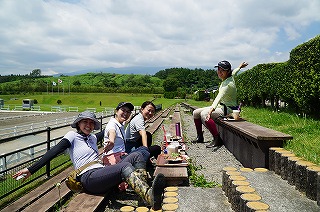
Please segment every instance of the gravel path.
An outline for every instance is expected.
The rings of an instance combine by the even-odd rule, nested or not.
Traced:
[[[204,147],[213,139],[210,133],[205,127],[204,132],[205,143],[192,144],[191,141],[196,138],[196,131],[191,113],[184,111],[182,107],[180,110],[182,122],[183,134],[185,139],[188,143],[188,147],[187,154],[197,166],[201,166],[202,167],[197,174],[203,174],[206,180],[213,181],[217,182],[221,184],[222,182],[222,174],[221,170],[226,166],[230,166],[238,168],[243,167],[239,161],[223,146],[213,149]]]

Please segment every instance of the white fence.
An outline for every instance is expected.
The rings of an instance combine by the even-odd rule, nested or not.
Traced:
[[[61,119],[56,119],[39,123],[33,123],[31,124],[18,126],[10,128],[0,129],[0,139],[7,138],[12,136],[21,135],[28,133],[43,130],[48,128],[46,127],[57,127],[65,125],[70,124],[74,121],[77,116],[70,117]],[[38,145],[32,146],[24,150],[18,151],[13,152],[15,153],[0,154],[0,172],[5,170],[12,165],[24,161],[31,159],[41,154],[44,154],[47,150],[46,142],[45,144]],[[105,124],[107,119],[113,115],[113,111],[107,111],[103,112],[96,113],[96,117],[108,117],[103,119],[103,121]],[[51,140],[51,146],[56,145],[57,140]]]
[[[19,151],[5,157],[1,155],[0,156],[0,171],[3,171],[8,169],[9,167],[18,163],[24,162],[28,160],[32,159],[36,157],[44,154],[47,150],[47,145],[45,142],[44,144],[36,146],[31,147],[22,151]],[[57,145],[56,144],[57,141],[54,141],[52,143],[51,141],[51,146]]]
[[[7,128],[1,128],[0,131],[0,139],[3,139],[24,134],[31,133],[42,130],[46,129],[48,127],[58,127],[64,125],[70,124],[75,120],[76,116],[71,116],[73,117],[69,117],[60,119],[53,119],[49,121],[28,124],[26,125],[21,125],[13,127]],[[113,111],[106,111],[104,112],[95,113],[97,117],[105,116],[109,116],[113,114]]]

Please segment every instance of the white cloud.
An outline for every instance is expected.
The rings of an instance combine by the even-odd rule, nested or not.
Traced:
[[[44,74],[58,73],[65,73],[77,70],[109,67],[152,66],[166,67],[177,66],[181,67],[192,66],[213,66],[218,60],[227,59],[235,66],[243,60],[249,61],[251,66],[259,63],[284,61],[288,59],[289,53],[296,45],[314,36],[314,31],[310,35],[307,27],[313,24],[318,25],[320,35],[320,1],[316,0],[303,1],[295,0],[283,2],[272,0],[245,0],[241,1],[231,0],[173,0],[169,1],[155,0],[106,1],[98,0],[68,1],[48,0],[42,1],[2,0],[0,4],[1,11],[0,18],[0,66],[1,74],[24,74],[29,73],[36,68],[40,68]],[[281,56],[276,52],[282,52]]]

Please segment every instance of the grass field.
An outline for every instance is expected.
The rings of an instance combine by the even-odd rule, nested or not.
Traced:
[[[305,159],[312,162],[320,165],[320,140],[319,136],[320,132],[320,121],[305,117],[298,116],[295,114],[288,112],[281,111],[275,112],[270,109],[256,108],[248,107],[244,107],[241,113],[244,118],[249,121],[278,131],[292,135],[293,139],[286,143],[285,148],[292,151],[296,155]]]
[[[68,108],[71,107],[78,107],[79,111],[83,111],[87,108],[96,108],[96,112],[103,111],[106,109],[112,109],[116,107],[119,102],[124,101],[128,101],[137,106],[141,106],[142,103],[147,100],[154,100],[155,105],[162,104],[164,108],[181,102],[183,100],[169,99],[162,98],[161,99],[161,95],[146,94],[134,94],[112,93],[64,93],[66,94],[60,93],[59,95],[56,93],[44,93],[46,94],[30,95],[1,95],[0,98],[4,100],[4,104],[10,106],[10,109],[14,109],[15,106],[22,106],[22,99],[36,99],[38,102],[37,106],[40,106],[41,111],[51,111],[51,106],[59,106]],[[61,105],[57,104],[57,100],[61,100]],[[155,98],[155,96],[160,97],[160,98]],[[101,106],[99,105],[101,100]]]

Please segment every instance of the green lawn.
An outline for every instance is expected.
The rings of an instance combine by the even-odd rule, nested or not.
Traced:
[[[305,117],[300,117],[294,114],[287,112],[273,112],[272,110],[259,108],[245,107],[242,109],[241,116],[249,121],[278,131],[292,135],[293,139],[286,143],[285,148],[292,151],[298,156],[315,163],[320,165],[320,137],[319,139],[320,131],[320,121]]]
[[[136,106],[141,106],[142,103],[147,100],[153,100],[155,96],[160,97],[162,95],[144,94],[134,94],[112,93],[66,93],[64,94],[60,92],[60,94],[54,93],[53,94],[49,92],[47,95],[47,93],[35,95],[1,95],[0,98],[4,100],[4,105],[10,105],[10,109],[13,110],[15,105],[20,106],[22,105],[22,99],[36,99],[38,102],[37,106],[40,106],[41,111],[51,111],[51,106],[59,106],[68,108],[71,107],[78,107],[79,111],[83,111],[87,108],[96,108],[97,112],[103,111],[107,108],[108,109],[112,109],[116,107],[119,102],[124,101],[128,101],[132,103]],[[179,103],[183,100],[168,99],[162,98],[156,98],[154,101],[155,105],[162,104],[164,108],[177,103]],[[61,100],[62,103],[59,105],[57,104],[57,100]],[[101,100],[101,106],[99,105]]]

